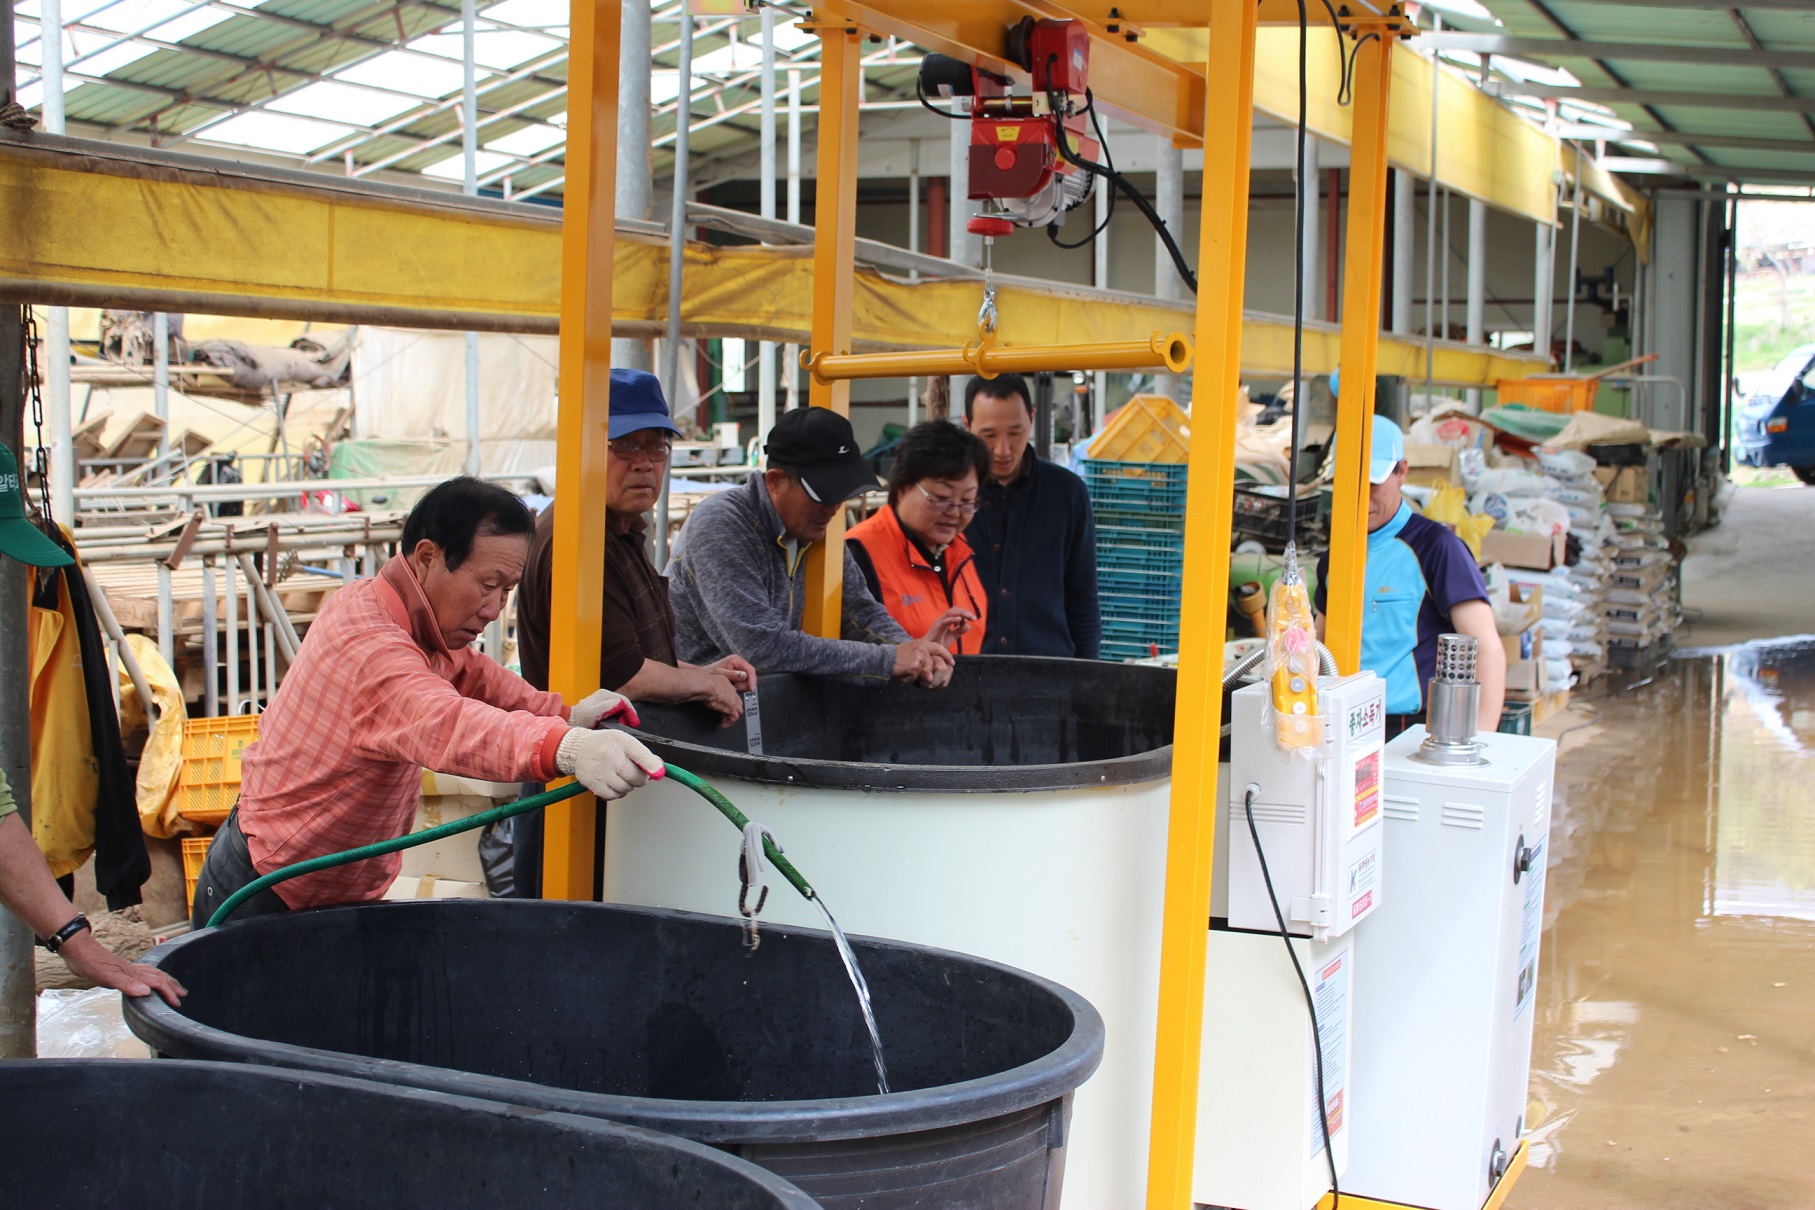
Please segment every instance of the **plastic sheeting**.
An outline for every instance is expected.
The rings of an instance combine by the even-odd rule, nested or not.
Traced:
[[[362,438],[450,439],[457,452],[451,467],[385,468],[380,473],[456,472],[464,465],[466,433],[465,334],[377,327],[360,328],[353,360],[353,393],[358,402],[357,430]],[[479,336],[480,468],[489,473],[526,473],[554,461],[557,416],[556,393],[558,337],[484,333]]]
[[[155,839],[196,834],[197,827],[177,814],[176,792],[182,765],[182,746],[186,706],[177,677],[160,653],[156,642],[141,634],[127,634],[127,644],[148,683],[158,713],[140,757],[136,780],[136,798],[142,829]],[[116,667],[122,733],[128,733],[146,725],[145,712],[129,673],[123,665]]]

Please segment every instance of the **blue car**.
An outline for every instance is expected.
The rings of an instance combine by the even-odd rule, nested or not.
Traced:
[[[1788,466],[1804,484],[1815,485],[1815,345],[1806,345],[1794,351],[1777,365],[1759,389],[1755,390],[1739,409],[1734,451],[1738,464],[1754,467]]]

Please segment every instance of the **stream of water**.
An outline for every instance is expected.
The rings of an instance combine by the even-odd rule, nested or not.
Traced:
[[[870,990],[847,938],[823,900],[816,894],[813,899],[825,916],[841,959],[855,991],[864,1020],[870,1036],[874,1069],[879,1094],[886,1094],[890,1091],[883,1048],[872,1007]]]

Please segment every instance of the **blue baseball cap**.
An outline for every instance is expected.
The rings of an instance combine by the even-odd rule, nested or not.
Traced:
[[[669,408],[658,379],[646,371],[624,368],[615,368],[610,371],[608,437],[611,441],[643,430],[658,429],[681,435],[681,431],[671,418]]]
[[[1397,465],[1405,459],[1406,444],[1403,431],[1395,422],[1384,416],[1376,414],[1372,421],[1372,435],[1370,459],[1370,481],[1378,486],[1389,478]]]

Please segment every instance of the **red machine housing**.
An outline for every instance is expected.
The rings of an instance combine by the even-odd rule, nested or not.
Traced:
[[[1055,124],[1050,114],[1036,117],[992,117],[980,114],[971,121],[969,198],[973,200],[1033,198],[1048,186],[1055,176],[1068,176],[1081,170],[1064,161],[1057,146]],[[1097,142],[1086,135],[1087,120],[1080,116],[1062,118],[1072,154],[1093,161],[1100,151]]]
[[[1035,199],[1045,192],[1082,195],[1082,189],[1055,188],[1054,177],[1069,177],[1081,171],[1065,160],[1057,145],[1059,123],[1064,127],[1068,147],[1076,157],[1095,161],[1101,148],[1088,134],[1088,121],[1082,112],[1088,80],[1089,36],[1082,22],[1027,18],[1009,31],[1007,57],[1029,72],[1033,87],[1032,95],[1015,96],[1011,79],[973,67],[974,98],[971,127],[969,198],[973,200]]]

